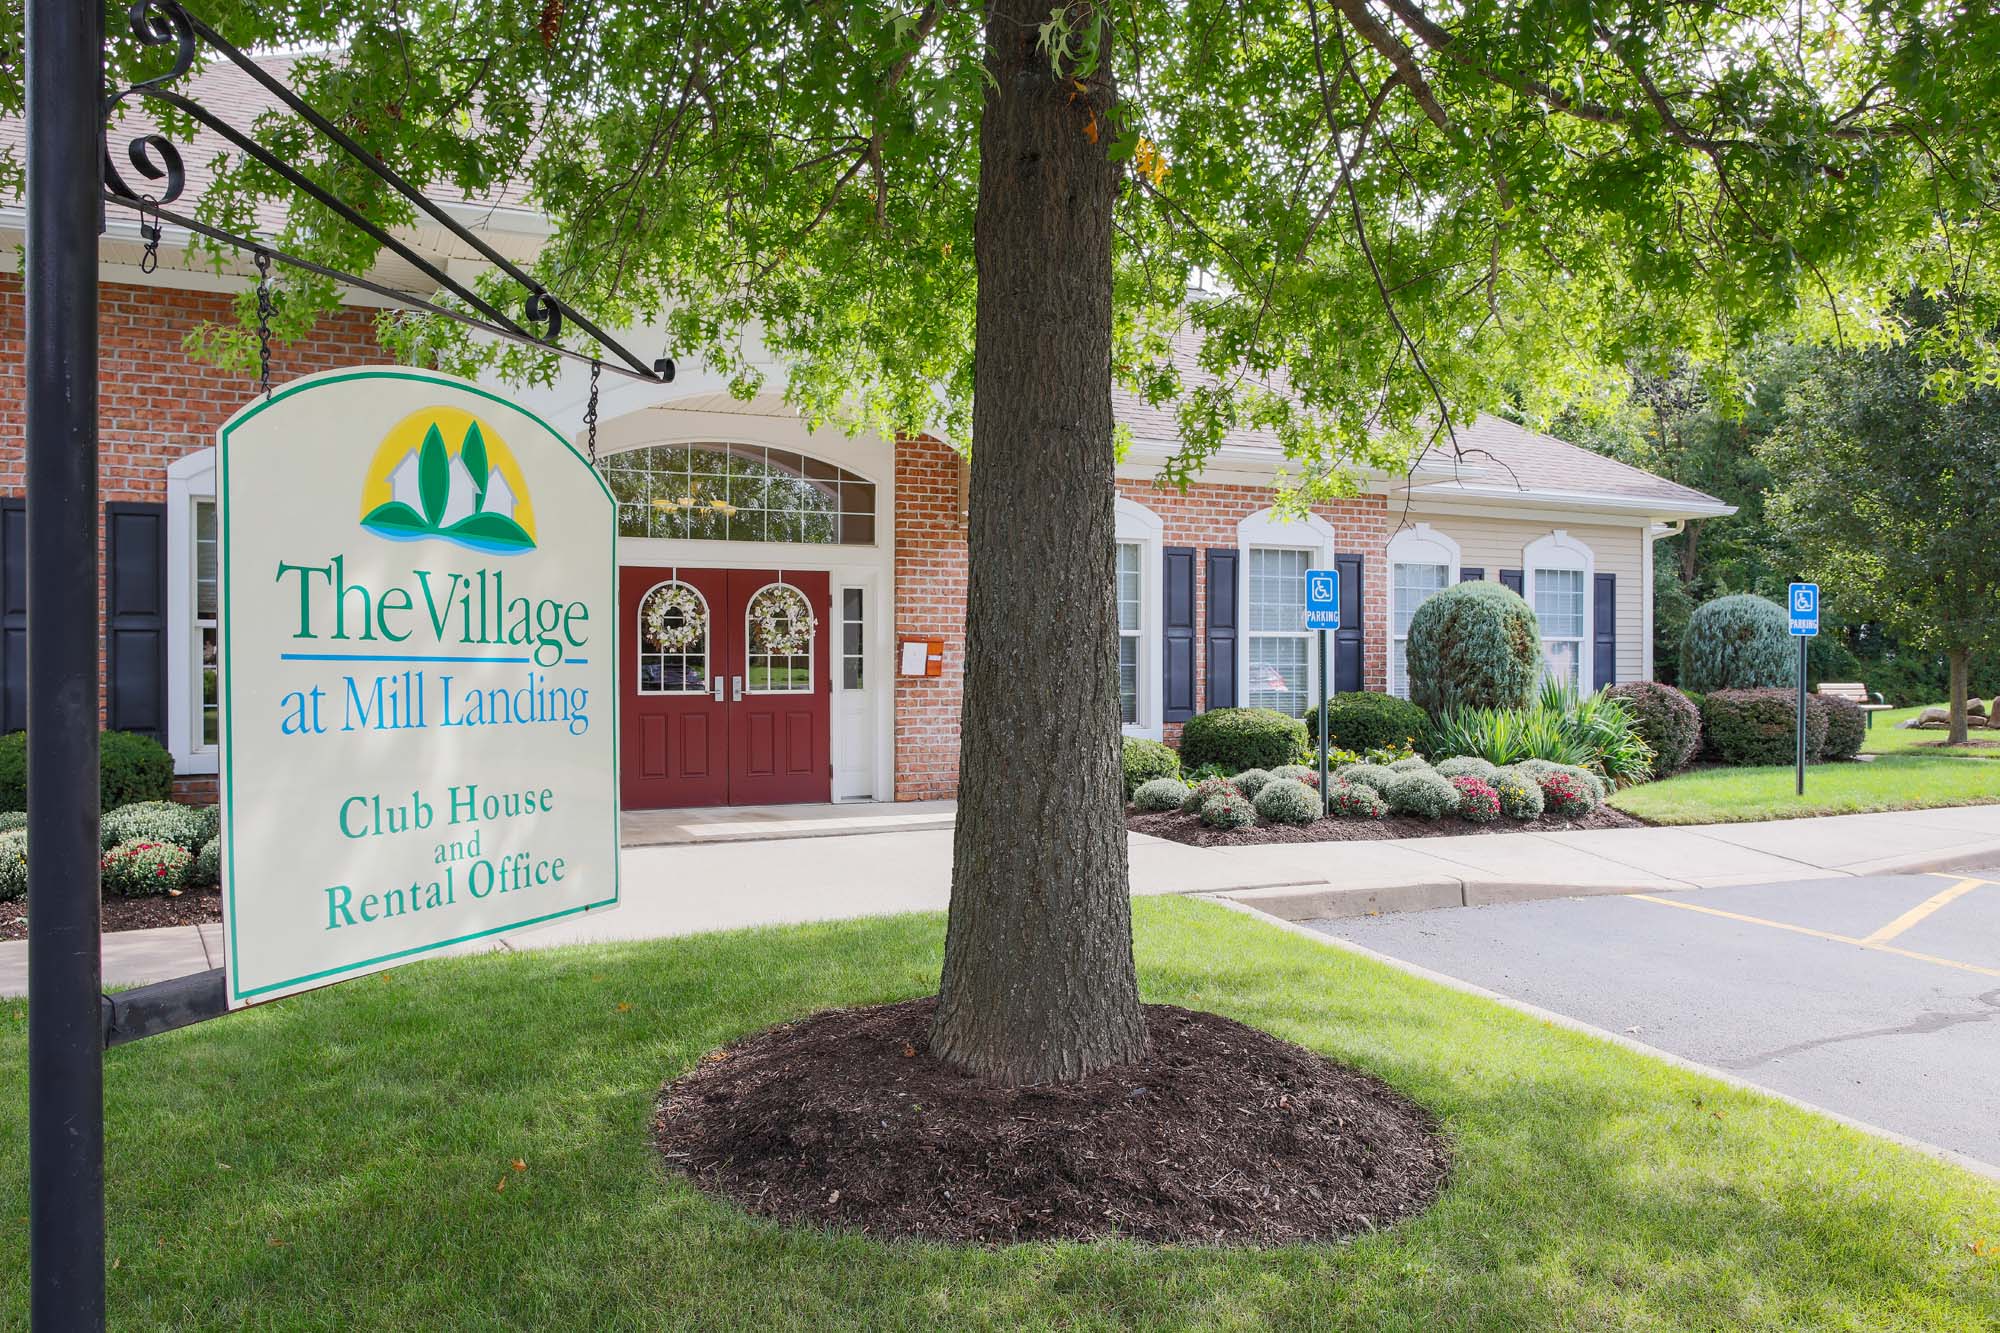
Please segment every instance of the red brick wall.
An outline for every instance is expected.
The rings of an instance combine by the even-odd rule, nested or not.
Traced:
[[[946,798],[956,791],[958,718],[962,691],[966,566],[965,530],[959,519],[958,458],[948,447],[930,439],[900,442],[897,454],[896,577],[898,636],[941,635],[946,639],[944,674],[937,678],[896,677],[896,795],[899,800]],[[1274,502],[1271,487],[1254,485],[1196,485],[1184,493],[1135,480],[1120,480],[1119,494],[1150,509],[1162,518],[1164,545],[1235,548],[1239,521]],[[1364,686],[1374,690],[1386,689],[1386,668],[1379,631],[1388,613],[1385,556],[1391,521],[1385,497],[1363,496],[1314,509],[1334,527],[1336,551],[1364,556]],[[1207,665],[1200,631],[1206,615],[1205,561],[1197,560],[1197,700],[1204,698]],[[1178,741],[1178,723],[1165,727],[1168,741]]]
[[[173,461],[213,444],[219,426],[255,394],[255,379],[190,359],[181,348],[185,334],[203,322],[234,319],[230,295],[108,283],[100,288],[100,497],[102,502],[164,502],[167,466]],[[25,491],[25,314],[21,278],[0,273],[0,494],[19,496]],[[319,370],[386,360],[374,336],[372,311],[344,310],[322,322],[309,340],[290,346],[273,345],[272,379],[277,383]],[[191,798],[214,799],[215,778],[201,775],[176,783]]]

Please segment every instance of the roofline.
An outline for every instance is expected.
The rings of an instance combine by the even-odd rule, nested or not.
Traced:
[[[1671,519],[1724,517],[1737,513],[1737,507],[1707,496],[1687,500],[1590,492],[1549,490],[1510,486],[1488,486],[1457,483],[1410,487],[1406,495],[1414,502],[1443,504],[1503,501],[1546,507],[1587,509]]]

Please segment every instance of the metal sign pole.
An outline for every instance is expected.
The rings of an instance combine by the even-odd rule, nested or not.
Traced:
[[[1328,736],[1328,632],[1322,627],[1318,632],[1318,661],[1319,665],[1318,686],[1318,787],[1323,811],[1328,791],[1329,770],[1328,757],[1330,742]]]
[[[1807,705],[1807,694],[1808,638],[1801,635],[1798,639],[1799,650],[1797,667],[1796,768],[1796,795],[1803,796],[1805,785],[1807,729],[1806,715]]]
[[[97,487],[99,151],[102,6],[73,0],[30,0],[26,14],[26,419],[29,876],[33,886],[29,930],[29,1125],[31,1325],[38,1332],[103,1329],[105,1316],[103,1170],[103,1019],[100,1007],[99,791],[99,524]]]

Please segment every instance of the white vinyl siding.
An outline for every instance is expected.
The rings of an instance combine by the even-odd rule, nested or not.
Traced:
[[[1312,552],[1298,549],[1253,548],[1248,552],[1247,587],[1247,676],[1244,702],[1247,706],[1272,709],[1294,717],[1303,717],[1311,697],[1312,683],[1308,633],[1304,630],[1305,574],[1312,564]]]

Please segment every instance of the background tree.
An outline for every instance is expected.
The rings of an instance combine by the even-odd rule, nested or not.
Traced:
[[[1944,651],[1949,663],[1951,743],[1965,742],[1969,665],[1973,652],[2000,646],[2000,399],[1994,387],[1974,387],[1951,403],[1939,400],[1932,383],[1940,367],[1925,362],[1915,344],[1861,350],[1822,358],[1790,397],[1785,423],[1761,450],[1776,479],[1767,510],[1803,556],[1803,573],[1822,582],[1827,602],[1848,605],[1884,624],[1910,645]],[[1915,294],[1902,304],[1902,315],[1919,333],[1942,326],[1957,315],[1950,292],[1934,297]]]
[[[1844,329],[1935,264],[1927,234],[1987,245],[2000,73],[2000,25],[1985,8],[1892,0],[1853,12],[1759,0],[1737,5],[1474,0],[1429,9],[1413,0],[1185,0],[1172,4],[742,0],[702,3],[212,0],[204,14],[235,41],[302,48],[292,79],[372,151],[420,183],[477,194],[517,181],[554,224],[535,271],[551,289],[612,323],[658,321],[673,352],[720,367],[744,394],[760,387],[746,329],[788,367],[784,392],[810,422],[941,435],[973,451],[970,626],[955,874],[937,1048],[972,1072],[1014,1082],[1070,1078],[1140,1051],[1118,790],[1110,596],[1114,378],[1178,410],[1183,446],[1164,479],[1189,479],[1234,427],[1263,427],[1292,460],[1286,503],[1352,490],[1363,466],[1392,467],[1512,386],[1537,410],[1572,381],[1572,368],[1674,347],[1704,359],[1801,316]],[[547,364],[422,322],[386,322],[394,347],[454,367],[546,375]],[[265,137],[356,205],[398,223],[408,210],[361,173],[325,159],[301,126],[271,123]],[[278,242],[351,269],[369,263],[368,245],[297,200]],[[280,182],[227,162],[201,209],[241,231]],[[295,331],[334,293],[294,277],[283,309]],[[122,45],[110,76],[159,68]],[[1180,331],[1199,342],[1192,373],[1172,353]],[[240,330],[210,338],[216,356],[241,355]],[[1195,273],[1214,274],[1212,300],[1187,300]]]

